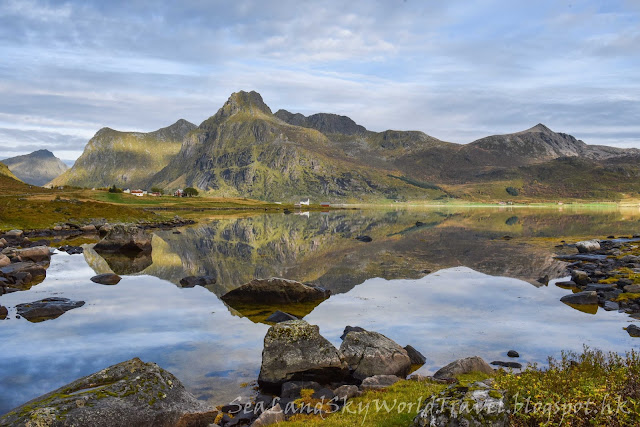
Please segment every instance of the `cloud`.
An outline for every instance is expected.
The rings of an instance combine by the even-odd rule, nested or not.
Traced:
[[[640,147],[636,124],[640,102],[640,56],[638,23],[640,10],[633,2],[611,2],[604,5],[589,0],[567,3],[548,0],[528,5],[496,0],[480,4],[460,1],[442,2],[392,1],[381,2],[293,1],[177,2],[55,2],[33,0],[3,2],[0,6],[0,98],[0,127],[63,133],[88,140],[100,127],[142,131],[154,130],[182,118],[198,123],[215,113],[232,91],[257,89],[273,109],[284,108],[305,113],[332,112],[347,115],[371,129],[418,129],[445,140],[464,143],[491,134],[522,130],[540,122],[593,143]]]

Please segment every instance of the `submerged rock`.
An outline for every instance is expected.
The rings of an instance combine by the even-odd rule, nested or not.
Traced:
[[[463,358],[450,363],[436,372],[433,377],[437,379],[445,379],[454,378],[459,375],[477,372],[493,375],[495,370],[481,358],[477,356],[473,356],[471,357]]]
[[[0,425],[23,426],[83,426],[102,427],[125,426],[147,427],[206,426],[214,422],[217,412],[205,403],[198,400],[186,390],[177,378],[154,363],[144,363],[137,357],[75,381],[59,389],[35,399],[17,408],[0,418]]]
[[[86,303],[83,301],[73,301],[66,298],[52,297],[29,303],[18,304],[16,307],[17,314],[23,317],[33,323],[54,319],[60,316],[70,310],[81,307]]]
[[[103,273],[105,274],[101,274],[91,277],[90,280],[95,283],[106,285],[114,285],[118,284],[121,279],[119,275],[111,273]]]
[[[295,380],[308,380],[326,384],[343,379],[348,372],[346,364],[337,350],[330,342],[320,335],[318,326],[310,325],[302,320],[296,320],[276,324],[269,329],[264,339],[264,348],[262,354],[262,362],[258,382],[262,388],[278,390],[283,383]]]
[[[321,301],[330,297],[330,291],[318,286],[305,284],[292,280],[277,278],[271,278],[267,279],[255,279],[227,293],[220,298],[230,304],[238,303],[251,304],[279,304],[300,303],[317,301]]]
[[[362,380],[368,377],[379,375],[393,375],[404,378],[408,375],[411,367],[411,360],[408,355],[406,350],[392,340],[381,334],[376,332],[364,331],[359,332],[351,331],[346,336],[340,347],[340,351],[348,364],[354,378]]]
[[[196,286],[205,286],[217,283],[216,282],[216,278],[212,276],[208,275],[202,276],[189,276],[185,277],[180,280],[180,284],[182,288],[192,288]]]

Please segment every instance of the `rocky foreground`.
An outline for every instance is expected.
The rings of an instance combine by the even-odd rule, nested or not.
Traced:
[[[570,263],[567,267],[572,280],[555,283],[556,285],[573,291],[573,293],[563,297],[560,301],[586,312],[595,313],[599,306],[608,311],[617,311],[628,314],[634,318],[640,319],[640,235],[632,238],[610,238],[602,240],[596,240],[584,241],[576,243],[577,254],[560,255],[556,258]],[[634,332],[637,328],[633,325],[627,329],[631,336],[636,336]]]

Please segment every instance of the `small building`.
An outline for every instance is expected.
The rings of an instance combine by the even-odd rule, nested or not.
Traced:
[[[156,197],[158,197],[162,195],[160,192],[153,192],[149,195]]]
[[[321,205],[321,207],[329,207],[331,206],[329,202],[322,202]]]
[[[179,189],[175,191],[174,194],[175,197],[183,197],[184,193],[185,192],[181,189]]]
[[[300,205],[304,205],[309,206],[310,204],[310,200],[311,199],[307,198],[305,199],[304,199],[300,201]]]
[[[139,190],[139,189],[137,190],[132,190],[131,189],[130,194],[138,197],[143,197],[145,193],[143,190]]]
[[[123,193],[130,194],[131,192],[132,191],[128,188],[126,189],[125,190],[124,188]]]

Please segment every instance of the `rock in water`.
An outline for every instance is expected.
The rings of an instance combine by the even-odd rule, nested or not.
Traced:
[[[426,357],[421,353],[413,347],[410,345],[408,345],[403,348],[407,351],[407,353],[410,358],[412,365],[424,365],[426,362]]]
[[[19,249],[14,252],[15,256],[19,256],[22,261],[32,261],[37,263],[44,261],[48,262],[51,258],[51,254],[50,249],[46,246],[37,246],[23,249]]]
[[[271,327],[265,336],[261,367],[258,382],[263,389],[278,390],[282,384],[288,381],[299,380],[315,381],[325,384],[340,380],[345,377],[348,372],[346,364],[337,350],[330,342],[320,335],[318,326],[310,325],[302,320],[297,320],[279,323]]]
[[[596,291],[583,291],[563,296],[560,301],[567,304],[584,305],[589,305],[598,304],[598,297]]]
[[[271,278],[267,279],[255,279],[227,293],[220,298],[230,304],[238,303],[257,304],[279,304],[298,303],[320,301],[327,299],[330,295],[330,291],[320,287],[301,283],[296,281],[279,278]]]
[[[626,330],[631,337],[640,337],[640,327],[634,324],[630,324],[626,329]]]
[[[361,380],[376,375],[394,375],[403,378],[407,376],[411,367],[411,360],[408,355],[406,350],[392,340],[381,334],[376,332],[364,331],[360,332],[352,331],[347,334],[340,347],[340,351],[349,365],[349,368],[353,371],[352,375],[356,378]]]
[[[412,427],[478,427],[482,426],[493,427],[505,427],[509,426],[508,409],[504,392],[494,389],[482,381],[467,385],[463,384],[454,384],[442,392],[426,400],[424,405],[413,421]]]
[[[151,242],[152,236],[148,234],[142,229],[135,226],[114,225],[106,234],[102,240],[94,246],[94,250],[99,253],[102,252],[129,252],[133,253],[142,252],[151,252],[152,248]]]
[[[475,372],[479,372],[491,375],[494,375],[494,369],[481,358],[477,356],[474,356],[454,361],[439,370],[432,376],[437,379],[447,379],[454,378],[459,375]]]
[[[509,357],[516,358],[520,357],[519,353],[517,351],[513,350],[509,350],[507,353],[508,358]]]
[[[520,369],[522,368],[522,364],[515,362],[514,362],[494,361],[490,363],[492,364],[491,365],[516,369]]]
[[[73,382],[55,391],[35,399],[12,411],[0,418],[0,425],[23,426],[83,426],[102,427],[125,426],[147,427],[206,426],[214,422],[217,411],[197,399],[187,391],[177,378],[154,363],[144,363],[139,358],[134,358]]]
[[[106,285],[116,285],[122,279],[119,275],[111,273],[103,273],[105,274],[101,274],[91,277],[90,280],[95,283]]]
[[[574,282],[578,285],[581,286],[585,286],[589,284],[590,283],[590,279],[588,275],[585,271],[578,270],[574,270],[571,274],[572,280]]]
[[[6,307],[2,306],[0,306],[0,320],[5,320],[8,315],[8,310]]]
[[[588,241],[581,241],[576,243],[575,245],[576,247],[580,253],[586,253],[596,251],[601,249],[600,244],[598,240],[590,240]]]
[[[189,276],[185,277],[180,280],[180,284],[182,288],[192,288],[196,286],[205,286],[216,283],[216,278],[208,275],[202,276]]]
[[[52,297],[29,303],[18,304],[16,307],[17,314],[23,317],[33,323],[54,319],[60,316],[70,310],[81,307],[86,303],[83,301],[72,301],[66,298]]]

